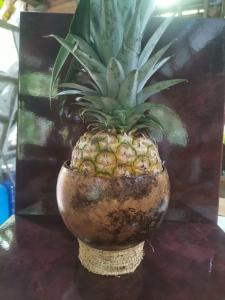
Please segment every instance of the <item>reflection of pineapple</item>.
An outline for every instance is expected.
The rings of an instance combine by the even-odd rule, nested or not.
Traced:
[[[52,85],[53,86],[60,69],[69,53],[78,61],[90,76],[92,80],[85,85],[74,83],[66,83],[60,86],[66,89],[58,95],[79,95],[73,103],[81,108],[80,113],[85,122],[88,126],[89,132],[83,135],[74,147],[71,163],[71,167],[78,172],[96,176],[136,176],[146,174],[156,174],[162,171],[162,165],[155,142],[149,138],[149,133],[155,138],[161,137],[163,132],[171,142],[184,143],[186,139],[186,133],[177,115],[170,109],[163,105],[145,102],[149,97],[185,80],[180,79],[164,80],[144,87],[148,81],[171,57],[162,58],[171,45],[171,43],[156,51],[155,50],[157,43],[171,22],[171,18],[167,19],[159,26],[146,45],[142,49],[142,39],[145,28],[153,9],[149,0],[93,0],[80,0],[77,12],[71,24],[70,32],[65,39],[53,35],[62,47],[54,67]]]

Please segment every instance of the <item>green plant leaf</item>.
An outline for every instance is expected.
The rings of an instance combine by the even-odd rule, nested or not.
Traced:
[[[62,83],[64,84],[60,84],[59,87],[68,88],[77,89],[84,92],[89,92],[95,94],[93,93],[97,94],[97,91],[89,88],[85,86],[80,85],[75,83]]]
[[[151,119],[148,123],[148,128],[146,128],[150,137],[152,138],[157,142],[161,142],[163,140],[164,134],[164,130],[161,125],[160,127],[158,122],[157,122],[153,119]]]
[[[116,124],[124,126],[125,124],[126,126],[127,110],[128,109],[122,109],[123,108],[116,110],[116,109],[112,112],[112,116],[113,118],[116,122]]]
[[[121,64],[125,73],[125,77],[131,71],[136,69],[138,62],[138,57],[137,53],[134,52],[127,48],[126,47],[124,44],[121,49],[119,55],[118,53],[117,59]]]
[[[139,55],[141,48],[141,42],[142,38],[141,29],[141,15],[140,6],[138,5],[135,12],[134,17],[130,19],[128,25],[127,23],[128,28],[126,32],[124,34],[124,40],[123,42],[125,46],[125,48],[127,48]]]
[[[133,70],[135,71],[130,72],[127,77],[123,82],[120,87],[118,97],[118,101],[125,107],[133,107],[135,104],[136,106],[137,92],[138,75],[138,71],[137,70]]]
[[[147,125],[148,126],[149,126],[149,122],[152,122],[153,121],[155,125],[159,128],[161,129],[159,130],[164,130],[162,125],[157,118],[153,117],[155,116],[151,114],[152,115],[148,114],[150,115],[144,115],[142,120],[140,120],[141,125],[142,123]]]
[[[80,101],[77,103],[74,104],[78,106],[81,108],[81,106],[83,110],[85,108],[89,109],[93,109],[97,107],[98,107],[98,109],[102,109],[101,108],[100,104],[99,107],[97,106],[93,106],[93,104],[89,102],[81,101]]]
[[[108,119],[104,117],[99,114],[91,112],[91,110],[87,109],[82,109],[81,108],[80,113],[81,118],[84,118],[85,115],[85,120],[88,120],[88,123],[91,124],[93,122],[101,124],[99,125],[104,125],[106,124]],[[98,127],[99,129],[99,126]]]
[[[132,116],[129,116],[129,114],[126,120],[126,124],[128,124],[129,128],[129,130],[132,130],[136,125],[141,118],[143,118],[143,114],[139,113],[141,114],[136,113],[138,114],[132,114]]]
[[[132,18],[135,12],[136,4],[136,0],[125,0],[121,1],[118,1],[119,10],[121,13],[123,20],[123,22],[125,25],[128,19],[128,18]]]
[[[62,91],[57,94],[59,96],[67,95],[71,95],[84,94],[79,90],[77,90],[73,89],[75,90],[68,90]]]
[[[130,114],[130,119],[137,114],[147,114],[145,119],[143,119],[138,126],[138,128],[143,128],[147,123],[148,125],[149,120],[152,120],[163,128],[163,133],[170,143],[184,146],[187,144],[187,140],[188,136],[186,128],[184,128],[183,124],[180,118],[175,111],[166,106],[161,104],[151,103],[142,103],[133,108]]]
[[[102,0],[100,20],[100,26],[98,34],[101,36],[101,49],[98,50],[101,52],[103,60],[106,66],[110,59],[117,56],[121,47],[123,40],[123,29],[121,15],[120,11],[118,9],[117,1],[107,0]]]
[[[106,73],[106,67],[98,61],[94,59],[85,53],[77,49],[73,54],[78,60],[86,70],[89,74],[92,79],[96,84],[102,93],[102,95],[107,95]]]
[[[151,137],[152,138],[158,142],[162,141],[163,137],[163,132],[164,132],[163,128],[159,122],[153,118],[148,118],[150,119],[146,121],[139,124],[135,125],[135,129],[142,130],[146,131]]]
[[[69,82],[74,79],[76,73],[80,71],[81,67],[80,63],[79,63],[75,57],[72,57],[71,61],[68,68],[64,81],[67,82]]]
[[[119,61],[114,58],[111,58],[107,67],[107,80],[108,96],[114,98],[118,95],[119,88],[122,81],[124,81],[125,77],[125,75],[122,67]]]
[[[70,27],[69,32],[74,35],[76,35],[82,38],[87,42],[90,42],[90,0],[80,0],[76,9],[74,16],[70,25]]]
[[[69,31],[65,39],[65,40],[69,42],[73,42],[72,34],[74,34],[83,38],[87,41],[89,42],[90,40],[90,0],[80,0],[77,7],[76,11],[72,18],[70,25]],[[56,58],[55,62],[53,66],[51,82],[50,87],[50,100],[51,102],[52,94],[53,90],[60,73],[66,61],[69,56],[69,51],[63,47],[61,47]],[[69,78],[69,73],[68,76]]]
[[[111,110],[120,109],[121,107],[121,106],[115,99],[108,97],[90,96],[86,96],[86,95],[82,98],[84,99],[92,102],[93,104],[98,103],[98,104],[101,103],[102,108],[103,112],[108,113],[113,111]]]
[[[74,41],[77,42],[78,45],[81,51],[82,51],[88,55],[89,55],[93,58],[97,60],[100,60],[99,56],[97,55],[95,51],[85,40],[80,37],[76,35],[73,35]]]
[[[69,42],[58,36],[54,35],[49,36],[54,38],[77,59],[86,70],[94,81],[101,91],[103,95],[107,95],[107,87],[105,78],[106,76],[106,68],[98,61],[93,58],[89,55],[83,52],[77,48],[77,45],[75,45]]]
[[[95,44],[95,49],[99,55],[101,48],[101,37],[99,33],[100,24],[101,18],[100,20],[99,14],[101,7],[101,0],[90,0],[90,13],[91,31],[91,35],[93,42],[94,46]]]
[[[155,121],[153,122],[158,124],[156,125],[162,129],[163,129],[161,125],[158,121],[158,120],[153,117],[155,116],[146,115],[146,113],[145,112],[150,110],[150,108],[152,108],[154,104],[151,104],[152,105],[148,105],[142,110],[143,109],[139,109],[139,111],[135,111],[137,112],[131,110],[128,114],[127,117],[126,122],[129,126],[130,130],[134,130],[138,125],[139,130],[141,128],[149,128],[149,122]],[[151,103],[147,103],[149,104]]]
[[[159,61],[169,48],[172,44],[172,42],[165,46],[152,56],[143,66],[139,71],[138,86],[138,92],[140,92],[143,88],[152,75],[155,74],[159,67],[156,67],[156,66]],[[163,64],[160,64],[160,67],[170,58],[169,56],[166,60],[164,60]]]
[[[148,103],[144,103],[138,104],[132,108],[129,112],[129,118],[131,118],[136,114],[137,114],[140,115],[138,114],[144,115],[145,112],[150,110],[153,105],[155,105],[155,104],[147,102]]]
[[[126,26],[128,29],[124,33],[124,37],[122,46],[117,58],[120,62],[123,67],[124,70],[126,75],[131,71],[137,68],[138,62],[138,58],[141,48],[141,42],[142,38],[141,29],[140,10],[140,6],[137,6],[137,8],[135,12],[135,15],[129,20],[127,25]]]
[[[55,61],[53,68],[51,80],[50,87],[50,100],[51,100],[54,87],[61,71],[69,55],[69,51],[63,47],[61,47]],[[70,33],[66,35],[65,41],[72,43],[75,41]]]
[[[184,82],[187,82],[187,80],[183,79],[174,79],[170,80],[167,80],[161,81],[146,87],[137,95],[137,103],[139,104],[144,103],[147,99],[153,95],[158,93],[164,90],[168,89],[173,86]]]
[[[140,68],[146,63],[153,52],[157,44],[168,27],[171,23],[173,19],[173,17],[169,18],[166,18],[165,20],[158,28],[154,33],[147,43],[143,50],[142,51],[139,60],[139,68]]]
[[[137,0],[137,5],[141,6],[140,7],[141,21],[141,34],[143,34],[145,30],[147,24],[156,7],[156,5],[155,1],[143,0],[139,0],[138,2]]]
[[[85,99],[82,97],[78,97],[77,99],[76,97],[76,102],[74,104],[78,106],[91,108],[93,109],[102,110],[103,108],[102,102],[99,99],[98,103],[97,101],[90,100],[92,99],[88,100],[87,98]]]
[[[184,128],[183,123],[177,113],[168,107],[164,105],[156,105],[151,108],[151,109],[149,113],[150,117],[152,116],[156,119],[157,119],[163,128],[163,131],[165,136],[171,144],[175,144],[179,145],[184,146],[187,144],[188,134],[186,128]]]
[[[99,120],[99,117],[101,117],[101,120],[105,122],[106,120],[106,122],[110,122],[111,118],[112,117],[107,114],[101,111],[95,109],[91,109],[87,108],[88,109],[82,109],[81,111],[81,115],[85,115],[86,114],[90,116],[92,116],[92,118]]]

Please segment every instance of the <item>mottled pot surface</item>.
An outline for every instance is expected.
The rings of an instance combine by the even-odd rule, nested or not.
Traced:
[[[58,178],[57,187],[57,199],[59,210],[66,225],[75,236],[92,246],[101,249],[123,249],[134,245],[144,240],[149,231],[159,225],[168,207],[169,199],[169,179],[166,169],[161,173],[154,176],[122,177],[112,178],[94,177],[80,174],[70,169],[68,161],[62,167]]]

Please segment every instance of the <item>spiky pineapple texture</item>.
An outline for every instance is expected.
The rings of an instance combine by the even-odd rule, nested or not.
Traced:
[[[80,138],[73,150],[71,162],[71,167],[79,173],[85,173],[94,176],[101,176],[105,177],[110,176],[116,177],[125,176],[129,177],[150,174],[154,175],[162,171],[162,164],[159,155],[157,145],[144,135],[140,136],[136,136],[132,133],[128,134],[117,134],[102,132],[95,133],[86,133]]]
[[[151,156],[145,157],[142,165],[139,170],[134,171],[134,164],[140,157],[143,145],[138,148],[134,147],[133,142],[128,142],[128,148],[135,152],[131,165],[125,163],[127,155],[123,157],[124,163],[118,159],[118,152],[120,148],[120,143],[125,147],[127,137],[133,140],[138,139],[144,133],[146,143],[155,144],[145,136],[150,133],[156,140],[161,140],[164,134],[171,143],[185,145],[187,137],[187,133],[178,115],[171,109],[164,105],[145,101],[153,95],[185,81],[184,79],[173,79],[156,82],[146,86],[149,79],[169,61],[171,56],[164,57],[172,42],[157,51],[156,47],[159,41],[172,21],[172,17],[164,20],[144,46],[142,40],[148,22],[154,9],[154,1],[144,0],[80,0],[77,10],[72,20],[69,32],[65,39],[55,35],[51,35],[60,43],[61,47],[53,69],[51,89],[52,91],[63,65],[71,53],[73,58],[64,83],[59,86],[63,89],[58,96],[74,95],[72,107],[80,107],[80,114],[87,126],[88,130],[94,132],[83,136],[74,148],[72,166],[80,171],[85,170],[92,173],[94,164],[94,175],[102,170],[97,166],[99,160],[104,167],[104,162],[114,160],[118,163],[112,163],[114,171],[104,172],[112,175],[123,166],[122,174],[146,174],[146,170],[151,171],[157,166],[151,160]],[[93,140],[102,136],[102,132],[105,132],[107,141],[111,141],[113,148],[115,143],[112,133],[116,140],[117,150],[113,149],[109,146],[106,151],[108,154],[103,155],[100,149],[93,152],[91,157],[86,160],[86,156],[91,155],[89,148],[93,146]],[[84,83],[73,81],[71,70],[74,70],[74,66],[78,61],[81,67],[91,78]],[[158,158],[158,149],[154,146],[154,156]],[[149,165],[146,169],[142,166],[148,165],[147,160]]]

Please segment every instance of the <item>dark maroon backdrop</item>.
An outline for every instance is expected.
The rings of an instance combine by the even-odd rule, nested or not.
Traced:
[[[152,98],[152,100],[168,104],[180,115],[187,129],[189,137],[187,147],[180,147],[171,145],[166,141],[160,144],[161,157],[166,161],[172,186],[171,203],[167,218],[172,220],[189,221],[204,221],[206,217],[215,221],[217,216],[218,194],[221,158],[225,83],[224,63],[225,53],[225,21],[213,19],[189,19],[179,18],[174,21],[163,38],[160,44],[164,44],[176,37],[177,41],[169,52],[174,55],[172,59],[157,75],[155,79],[184,78],[188,79],[189,83],[174,88]],[[43,38],[52,33],[65,36],[72,15],[55,14],[21,13],[20,75],[20,83],[18,129],[17,183],[16,212],[22,214],[57,214],[55,191],[56,179],[62,163],[69,158],[72,146],[83,131],[83,125],[79,123],[61,122],[57,112],[58,101],[53,103],[51,109],[49,104],[48,93],[49,80],[53,64],[59,48],[55,40]],[[148,36],[161,21],[161,20],[156,18],[149,25]]]

